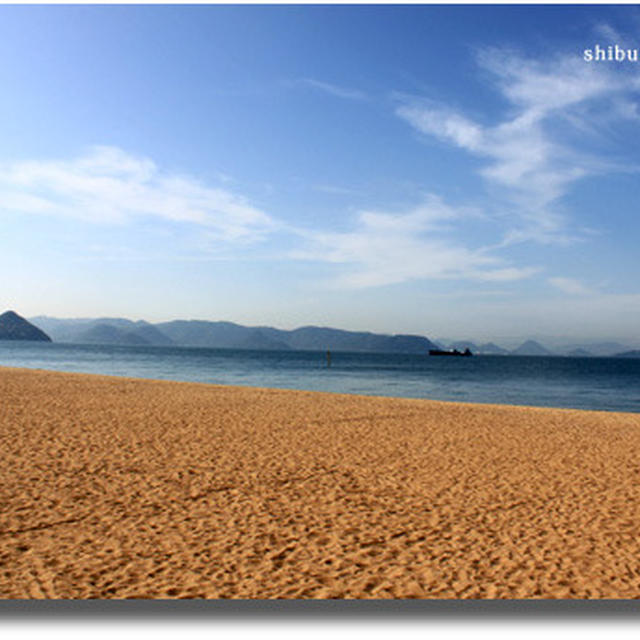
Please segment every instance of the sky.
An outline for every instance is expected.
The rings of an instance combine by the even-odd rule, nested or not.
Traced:
[[[356,330],[484,340],[546,335],[640,343],[640,60],[588,60],[585,52],[617,46],[621,53],[640,49],[640,9],[633,6],[330,6],[17,6],[0,6],[0,310],[13,309],[24,316],[90,317],[119,316],[156,322],[179,318],[229,321],[288,329],[310,324]]]

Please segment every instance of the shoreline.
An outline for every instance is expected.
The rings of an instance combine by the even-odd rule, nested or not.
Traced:
[[[208,384],[0,367],[0,440],[5,460],[0,472],[0,562],[0,598],[639,598],[640,590],[640,415],[632,413],[469,403]]]
[[[224,389],[253,390],[268,392],[277,392],[325,395],[337,397],[371,399],[396,401],[413,401],[457,406],[523,409],[558,411],[574,411],[587,413],[618,414],[640,416],[640,412],[600,409],[586,409],[570,407],[564,407],[483,402],[475,402],[404,396],[374,395],[318,390],[277,387],[269,387],[246,385],[235,385],[195,381],[154,378],[147,378],[88,372],[64,371],[53,369],[18,367],[0,365],[0,375],[4,370],[14,371],[50,373],[82,377],[103,378],[110,380],[121,380],[133,382],[144,382],[166,384],[191,385]]]

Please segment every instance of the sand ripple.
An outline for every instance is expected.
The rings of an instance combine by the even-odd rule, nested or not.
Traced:
[[[175,383],[0,368],[0,598],[636,598],[640,590],[640,415],[632,414],[522,408]]]

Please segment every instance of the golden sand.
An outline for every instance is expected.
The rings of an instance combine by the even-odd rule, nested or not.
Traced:
[[[640,597],[640,415],[365,397],[293,391],[240,388],[0,368],[0,598],[559,598]]]

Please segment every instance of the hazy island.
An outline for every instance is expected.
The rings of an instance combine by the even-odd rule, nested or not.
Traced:
[[[509,349],[491,342],[482,343],[471,340],[432,339],[423,335],[401,334],[393,335],[316,326],[305,326],[290,330],[264,326],[244,326],[235,322],[183,319],[156,323],[119,317],[83,318],[58,318],[41,315],[29,319],[31,323],[56,342],[66,343],[135,346],[171,346],[275,351],[322,351],[326,350],[371,353],[428,354],[432,349],[469,350],[475,355],[500,356],[531,356],[614,357],[621,355],[632,358],[634,354],[627,345],[609,341],[574,342],[570,339],[564,344],[555,344],[552,348],[530,338]]]
[[[52,342],[51,338],[43,331],[13,311],[10,310],[0,315],[0,340],[19,340]]]

